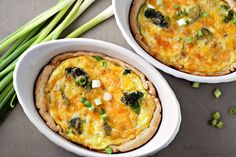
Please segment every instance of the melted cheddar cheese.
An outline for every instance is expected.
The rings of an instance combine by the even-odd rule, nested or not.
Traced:
[[[188,73],[199,75],[221,75],[223,71],[236,62],[236,14],[225,1],[221,0],[146,0],[146,3],[141,8],[138,15],[138,26],[143,37],[143,41],[149,49],[149,53],[157,59],[167,65]],[[156,15],[150,15],[153,13],[151,9],[155,11]]]
[[[45,88],[45,93],[48,104],[48,113],[61,128],[63,133],[68,139],[91,149],[101,150],[111,145],[115,145],[118,146],[138,136],[144,129],[148,128],[152,118],[153,113],[156,107],[154,100],[154,96],[151,96],[144,88],[141,79],[136,73],[117,63],[104,59],[100,57],[98,58],[91,56],[79,56],[67,59],[61,62],[51,74]],[[142,98],[139,100],[140,110],[138,114],[128,105],[121,100],[125,93],[135,92],[138,91],[142,94]],[[78,86],[73,75],[68,74],[72,68],[78,68],[84,72],[88,78],[86,86]],[[91,88],[91,80],[98,80],[101,82],[101,86],[97,88]],[[109,92],[112,96],[112,100],[104,100],[104,94]],[[107,117],[103,119],[99,110],[102,108]],[[103,103],[96,106],[95,99],[100,99]],[[88,102],[95,108],[91,111],[86,104]],[[81,101],[81,98],[86,99],[86,102]],[[123,71],[128,70],[126,73]]]

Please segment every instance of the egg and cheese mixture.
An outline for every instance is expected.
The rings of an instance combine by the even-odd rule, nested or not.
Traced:
[[[131,70],[117,63],[106,60],[99,56],[80,56],[63,60],[51,74],[45,88],[45,93],[48,104],[48,113],[53,119],[62,129],[63,134],[70,140],[74,142],[82,145],[91,149],[101,150],[111,145],[120,145],[128,141],[133,139],[137,136],[145,129],[149,127],[156,106],[154,100],[154,96],[151,96],[144,88],[141,80],[139,76]]]
[[[236,13],[225,1],[221,0],[146,0],[145,4],[140,8],[138,16],[138,26],[143,37],[143,41],[148,48],[150,54],[165,64],[185,72],[200,75],[220,75],[223,70],[236,62]]]

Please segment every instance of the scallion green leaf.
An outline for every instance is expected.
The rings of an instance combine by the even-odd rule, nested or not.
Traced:
[[[107,67],[107,62],[102,62],[102,66],[105,67]]]
[[[200,83],[198,82],[193,82],[192,87],[195,88],[199,88],[200,87]]]
[[[217,129],[222,128],[224,124],[221,120],[220,122],[218,122],[215,126]]]
[[[176,4],[174,4],[174,9],[176,9],[180,8],[180,6]]]
[[[214,94],[215,97],[218,98],[222,95],[222,93],[219,89],[215,89]]]
[[[229,114],[233,115],[236,114],[236,107],[231,107],[229,110]]]
[[[221,116],[219,112],[215,112],[212,116],[213,119],[218,120]]]
[[[105,114],[105,110],[103,108],[99,108],[98,111],[100,115],[101,115]]]
[[[95,56],[95,58],[97,61],[101,61],[103,58],[100,56]]]
[[[203,17],[207,17],[208,15],[209,14],[205,11],[204,11],[199,14]]]
[[[102,22],[114,15],[113,9],[112,6],[109,6],[109,7],[95,17],[86,23],[70,34],[65,38],[74,38],[79,36],[83,33],[97,25]]]
[[[218,120],[214,119],[210,121],[209,120],[209,125],[213,126],[214,128],[217,123],[217,121]]]
[[[185,37],[184,39],[185,43],[189,44],[193,42],[193,38],[191,37]]]
[[[106,149],[105,147],[105,152],[108,154],[112,154],[113,151],[111,147],[107,147]]]

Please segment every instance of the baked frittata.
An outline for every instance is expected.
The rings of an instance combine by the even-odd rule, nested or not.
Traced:
[[[147,81],[143,74],[131,66],[121,61],[98,53],[88,52],[68,52],[55,57],[49,64],[44,67],[37,80],[35,86],[35,96],[36,106],[40,114],[50,128],[65,138],[86,148],[102,152],[123,152],[131,150],[143,145],[154,135],[158,128],[161,118],[161,106],[154,87],[151,82]]]
[[[152,0],[134,0],[130,12],[130,25],[136,40],[140,45],[144,49],[151,55],[163,63],[169,66],[184,72],[196,75],[209,76],[225,75],[235,70],[236,64],[236,0]]]

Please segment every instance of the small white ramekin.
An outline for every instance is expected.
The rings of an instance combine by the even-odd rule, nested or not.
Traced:
[[[155,153],[168,145],[175,137],[180,127],[181,117],[180,107],[175,95],[165,80],[158,71],[143,59],[134,53],[122,47],[109,43],[97,40],[79,38],[81,39],[69,39],[53,41],[44,43],[29,49],[22,55],[17,63],[14,73],[14,85],[18,99],[25,113],[33,124],[38,128],[38,130],[51,140],[51,141],[67,150],[83,156],[106,157],[110,156],[119,157],[125,157],[144,156]],[[162,120],[158,131],[151,140],[141,147],[130,152],[107,155],[86,149],[67,140],[51,130],[45,123],[40,116],[35,106],[34,97],[34,85],[38,75],[44,66],[55,56],[62,53],[70,51],[80,51],[78,50],[99,52],[112,57],[125,61],[145,74],[148,79],[152,82],[157,89],[162,106]]]
[[[129,23],[129,17],[130,7],[132,3],[133,0],[112,0],[115,17],[119,28],[120,29],[122,34],[131,47],[141,56],[144,58],[153,65],[159,69],[178,78],[186,79],[186,80],[198,82],[207,83],[213,83],[228,82],[235,81],[236,79],[236,72],[233,72],[229,74],[221,76],[199,76],[193,75],[179,71],[168,66],[160,62],[151,56],[144,50],[140,47],[140,46],[135,40],[132,34]]]

